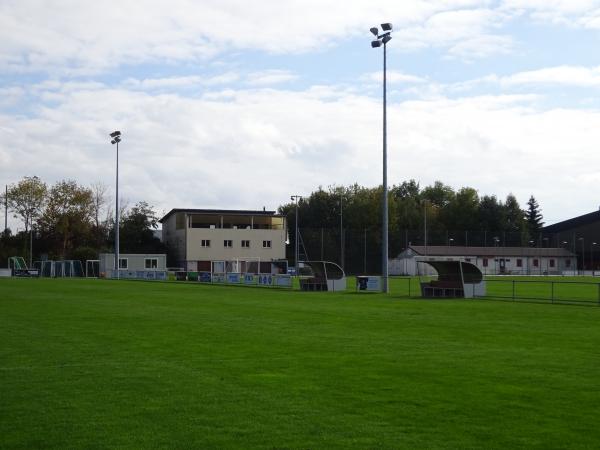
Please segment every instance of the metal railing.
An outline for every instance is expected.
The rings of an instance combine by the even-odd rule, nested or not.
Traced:
[[[486,279],[486,295],[478,299],[498,299],[502,300],[585,305],[600,306],[600,283],[583,281],[550,280],[546,279],[535,280],[495,279]],[[392,295],[399,297],[421,298],[420,280],[413,277],[392,277]],[[428,280],[436,277],[427,277]]]

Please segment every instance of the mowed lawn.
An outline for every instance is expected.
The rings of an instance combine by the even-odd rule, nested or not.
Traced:
[[[378,294],[318,293],[178,283],[90,280],[0,279],[0,448],[422,448],[596,448],[600,446],[600,308],[477,300],[418,300]]]

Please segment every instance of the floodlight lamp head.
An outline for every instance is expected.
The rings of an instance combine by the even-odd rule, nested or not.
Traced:
[[[382,41],[384,45],[388,43],[386,42],[388,42],[393,38],[389,35],[387,35],[383,37]]]
[[[393,28],[391,23],[382,23],[381,26],[383,31],[391,31],[392,29]]]
[[[372,48],[376,48],[381,46],[381,41],[377,40],[375,40],[371,42],[371,44]]]
[[[378,35],[378,28],[376,27],[372,27],[371,29],[370,27],[370,32],[375,36],[377,37]]]
[[[121,132],[117,130],[118,131],[115,131],[111,133],[110,132],[110,137],[113,138],[114,138],[121,135]]]
[[[121,142],[121,140],[119,136],[115,137],[112,141],[111,139],[111,144],[115,144]]]

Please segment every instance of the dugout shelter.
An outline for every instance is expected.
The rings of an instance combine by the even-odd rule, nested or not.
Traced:
[[[422,297],[427,298],[470,298],[486,296],[486,284],[481,271],[477,266],[462,259],[451,260],[447,259],[431,257],[417,257],[417,263],[430,265],[437,273],[437,279],[420,282]]]

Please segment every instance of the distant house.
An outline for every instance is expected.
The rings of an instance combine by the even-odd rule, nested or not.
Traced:
[[[429,256],[437,258],[444,258],[449,261],[462,259],[475,265],[485,274],[551,275],[557,275],[567,271],[572,271],[576,269],[576,255],[568,250],[563,248],[506,247],[476,247],[454,246],[410,246],[395,258],[389,261],[389,269],[390,275],[423,275],[434,274],[428,265],[416,263],[415,256]]]

